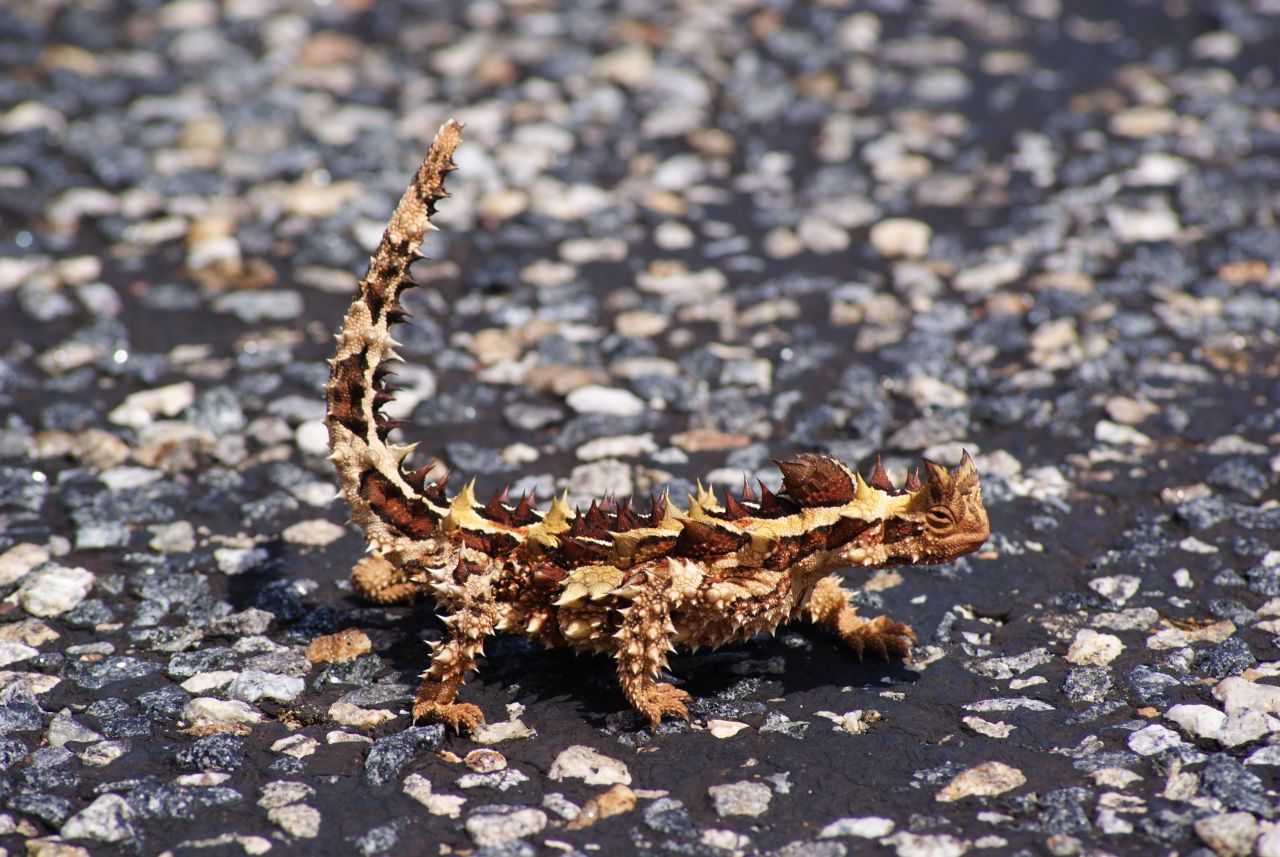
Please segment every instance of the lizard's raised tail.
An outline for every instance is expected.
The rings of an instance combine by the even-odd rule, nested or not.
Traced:
[[[461,140],[461,124],[451,119],[441,126],[421,166],[397,205],[337,335],[337,349],[326,388],[327,404],[326,423],[341,494],[351,509],[352,520],[363,529],[372,551],[381,554],[429,537],[446,509],[442,485],[424,485],[427,468],[412,473],[403,466],[414,445],[402,446],[386,442],[388,433],[400,424],[382,415],[381,408],[392,399],[394,388],[387,384],[388,363],[399,360],[390,328],[407,317],[398,299],[404,291],[416,285],[409,277],[410,264],[423,256],[419,250],[426,233],[437,228],[430,223],[438,201],[449,195],[444,188],[445,177],[456,168],[451,156]]]

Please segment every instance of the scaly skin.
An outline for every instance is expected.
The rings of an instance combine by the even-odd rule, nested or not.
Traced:
[[[624,695],[654,726],[666,715],[688,718],[687,693],[655,680],[676,647],[720,646],[804,617],[832,633],[857,654],[908,657],[914,636],[908,626],[883,617],[858,618],[834,571],[844,567],[874,568],[947,562],[980,548],[990,533],[977,473],[967,454],[953,471],[931,462],[897,490],[878,463],[869,481],[833,458],[807,454],[781,463],[783,490],[723,498],[700,487],[684,511],[657,497],[647,515],[610,500],[575,514],[560,497],[542,511],[528,497],[511,504],[503,493],[481,505],[469,485],[450,498],[442,482],[426,483],[427,467],[414,471],[404,466],[412,448],[387,442],[397,425],[379,413],[393,391],[386,385],[387,361],[398,360],[390,328],[406,319],[398,297],[413,284],[408,276],[443,190],[462,126],[446,122],[393,214],[343,322],[327,388],[327,427],[342,495],[368,539],[370,554],[352,569],[356,594],[379,604],[401,604],[431,595],[449,630],[434,648],[413,708],[414,719],[435,719],[469,732],[483,721],[479,708],[456,700],[459,687],[493,632],[518,632],[545,645],[612,655]]]

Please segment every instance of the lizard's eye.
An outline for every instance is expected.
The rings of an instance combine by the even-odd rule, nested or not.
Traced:
[[[935,506],[928,510],[925,517],[928,524],[932,529],[945,532],[953,527],[955,522],[954,517],[950,509],[945,506]]]

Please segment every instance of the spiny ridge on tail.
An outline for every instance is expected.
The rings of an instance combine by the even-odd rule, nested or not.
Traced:
[[[422,257],[420,249],[425,234],[435,229],[430,220],[440,199],[449,196],[444,187],[445,177],[456,168],[451,157],[461,138],[461,124],[451,120],[442,125],[428,153],[396,207],[344,319],[327,386],[327,424],[334,463],[343,496],[374,550],[392,550],[400,538],[420,539],[428,535],[443,512],[443,484],[425,485],[426,472],[408,473],[401,466],[413,448],[388,443],[388,434],[402,423],[385,417],[381,409],[392,400],[395,388],[387,383],[389,363],[400,359],[390,327],[409,318],[399,300],[404,291],[416,285],[409,277],[410,264]]]

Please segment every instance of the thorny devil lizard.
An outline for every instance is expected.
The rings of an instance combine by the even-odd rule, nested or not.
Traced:
[[[783,489],[718,498],[701,487],[682,512],[661,496],[643,516],[626,501],[593,503],[585,514],[571,511],[562,496],[542,512],[527,495],[512,506],[504,491],[482,506],[470,484],[450,499],[442,479],[427,483],[428,466],[414,472],[404,465],[412,448],[386,440],[398,425],[379,411],[392,398],[388,362],[398,360],[390,327],[407,319],[398,298],[414,284],[408,276],[438,202],[448,195],[443,186],[462,127],[452,120],[443,125],[390,220],[343,322],[327,388],[327,427],[342,494],[367,538],[370,554],[353,567],[352,583],[357,595],[381,604],[407,603],[425,595],[434,599],[448,630],[433,650],[412,710],[414,719],[435,719],[471,732],[484,720],[478,706],[455,701],[460,687],[491,633],[518,632],[546,646],[613,655],[624,696],[656,726],[665,714],[688,718],[686,691],[656,680],[675,647],[717,646],[770,630],[802,616],[828,630],[856,652],[908,657],[914,636],[910,627],[883,616],[860,619],[833,571],[850,565],[869,568],[946,562],[978,549],[990,534],[976,471],[967,453],[954,471],[925,460],[923,482],[916,472],[897,490],[878,463],[869,481],[834,458],[810,454],[779,463]]]

